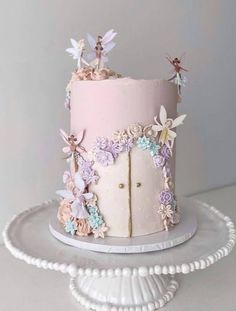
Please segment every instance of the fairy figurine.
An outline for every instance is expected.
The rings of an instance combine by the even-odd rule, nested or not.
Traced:
[[[71,172],[74,175],[77,171],[78,169],[77,158],[81,153],[85,152],[85,148],[81,145],[81,143],[84,137],[84,130],[79,131],[77,135],[72,135],[74,134],[68,135],[64,130],[60,129],[60,135],[64,142],[65,142],[67,146],[63,147],[62,151],[67,155],[66,159],[69,159]]]
[[[85,48],[85,44],[84,39],[79,40],[78,42],[72,38],[70,39],[72,46],[71,48],[67,48],[66,51],[67,52],[74,58],[72,59],[77,59],[77,69],[81,69],[83,63],[84,64],[87,66],[89,65],[83,57],[83,55]]]
[[[173,67],[174,75],[167,81],[174,81],[178,88],[178,94],[181,95],[181,88],[183,85],[184,87],[187,80],[186,77],[182,77],[181,71],[183,71],[187,72],[188,70],[181,66],[182,56],[180,59],[176,57],[173,60],[170,56],[166,56],[167,59],[174,68]]]
[[[112,41],[117,34],[113,29],[112,29],[108,31],[102,36],[99,35],[96,40],[89,34],[87,34],[87,39],[92,51],[91,53],[87,55],[87,58],[91,61],[90,65],[94,67],[98,70],[104,67],[104,65],[108,60],[107,54],[114,48],[115,44],[116,43]]]
[[[172,129],[182,124],[186,116],[186,114],[178,116],[176,119],[167,118],[167,113],[165,108],[163,105],[160,107],[159,120],[160,118],[160,123],[158,122],[157,115],[154,119],[156,124],[152,126],[153,131],[160,132],[161,132],[159,136],[159,143],[161,146],[166,145],[170,150],[173,148],[174,142],[175,137],[176,139],[177,134]]]

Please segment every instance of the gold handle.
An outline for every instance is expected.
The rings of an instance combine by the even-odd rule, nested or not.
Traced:
[[[122,189],[126,186],[122,183],[121,183],[118,185],[120,189]]]

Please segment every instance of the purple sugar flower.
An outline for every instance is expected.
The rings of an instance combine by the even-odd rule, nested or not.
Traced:
[[[133,140],[130,138],[129,139],[125,139],[125,140],[121,142],[120,147],[122,151],[124,151],[128,152],[133,148],[134,144]]]
[[[111,152],[101,150],[95,153],[95,155],[96,161],[103,166],[108,166],[113,164],[114,162],[114,158]]]
[[[172,155],[171,149],[167,146],[164,144],[161,149],[160,152],[163,157],[168,160]]]
[[[99,178],[99,177],[94,170],[90,169],[91,170],[87,169],[89,170],[84,170],[81,175],[82,175],[82,177],[87,185],[91,183],[97,183],[97,182]]]
[[[97,136],[96,141],[94,145],[95,150],[99,149],[102,150],[106,150],[109,146],[109,140],[106,138],[102,137],[98,137]]]
[[[160,168],[164,166],[165,164],[166,159],[161,155],[157,155],[153,157],[153,159],[155,167]]]
[[[161,190],[160,196],[160,200],[161,204],[166,205],[171,204],[173,200],[173,193],[171,191],[167,190],[163,190],[162,192]]]
[[[110,141],[110,143],[106,149],[106,151],[107,151],[111,153],[112,153],[113,157],[116,158],[117,158],[119,154],[120,154],[122,150],[119,144],[112,141]]]

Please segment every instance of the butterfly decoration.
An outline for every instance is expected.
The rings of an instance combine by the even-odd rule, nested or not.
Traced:
[[[83,57],[83,55],[85,48],[85,44],[84,39],[79,40],[78,42],[72,38],[70,39],[72,47],[71,48],[67,48],[66,51],[67,52],[74,58],[72,59],[77,59],[77,67],[79,70],[82,66],[82,62],[83,63],[88,66],[89,65],[85,60]]]
[[[104,66],[104,62],[105,64],[108,60],[107,54],[114,48],[116,44],[113,40],[117,34],[113,29],[112,29],[108,31],[102,36],[98,36],[96,41],[95,37],[94,39],[90,34],[87,34],[87,40],[91,49],[92,49],[92,52],[87,55],[88,60],[91,61],[91,65],[95,67],[97,69],[103,68]]]
[[[56,191],[57,194],[71,202],[73,202],[71,205],[72,212],[71,215],[76,218],[84,219],[89,217],[89,214],[86,209],[85,205],[85,201],[93,198],[93,193],[84,193],[86,186],[86,185],[80,174],[78,172],[74,175],[74,179],[75,187],[73,191],[67,190],[60,190]]]
[[[161,132],[159,138],[159,143],[160,145],[164,145],[164,144],[171,149],[172,149],[174,143],[174,139],[175,139],[177,135],[172,129],[182,124],[186,116],[186,114],[178,116],[176,119],[167,118],[167,113],[165,108],[163,105],[160,107],[159,120],[160,118],[160,123],[158,122],[157,115],[154,119],[156,124],[152,126],[152,129],[157,132]]]

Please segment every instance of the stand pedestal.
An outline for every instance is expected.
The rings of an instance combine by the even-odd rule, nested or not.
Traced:
[[[149,275],[144,277],[136,276],[104,277],[89,277],[85,276],[71,279],[70,284],[70,289],[72,294],[79,303],[88,309],[99,310],[113,310],[121,308],[124,309],[126,308],[135,310],[138,307],[143,310],[151,310],[158,309],[162,307],[173,298],[175,293],[178,288],[178,284],[175,280],[173,276],[165,275]]]
[[[174,247],[159,251],[133,254],[118,254],[100,253],[79,249],[64,244],[55,239],[49,231],[48,222],[55,214],[58,207],[59,201],[51,201],[27,210],[14,217],[6,227],[3,233],[4,243],[13,256],[39,268],[47,269],[69,274],[71,279],[70,288],[73,295],[85,308],[103,311],[150,311],[160,308],[174,297],[179,284],[174,280],[174,275],[180,273],[184,274],[206,268],[228,255],[234,247],[236,239],[236,232],[233,223],[229,217],[225,216],[215,208],[204,203],[190,199],[180,199],[180,203],[182,214],[187,210],[196,214],[198,226],[195,235],[187,241]]]

